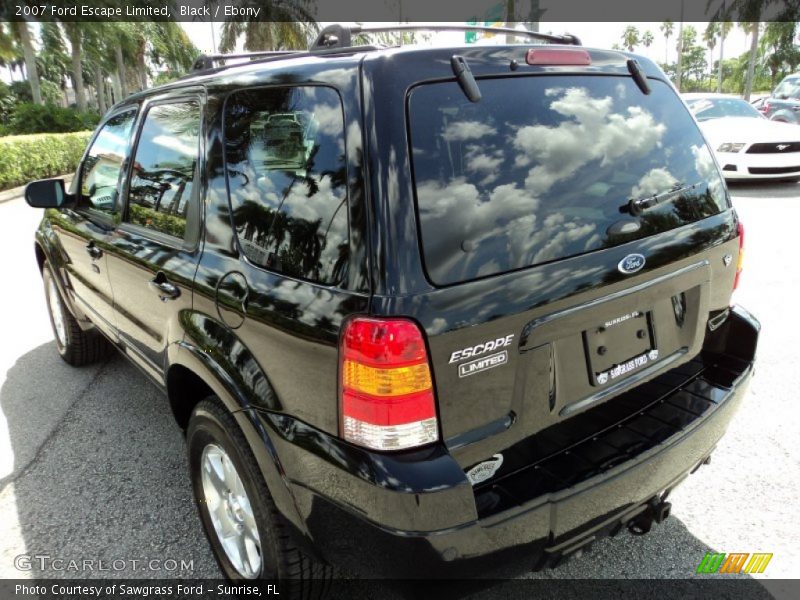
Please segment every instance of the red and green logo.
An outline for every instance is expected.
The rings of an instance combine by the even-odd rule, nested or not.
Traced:
[[[708,574],[717,573],[721,574],[734,573],[743,573],[748,574],[759,573],[763,573],[772,558],[773,553],[706,553],[699,565],[696,572],[699,574]]]

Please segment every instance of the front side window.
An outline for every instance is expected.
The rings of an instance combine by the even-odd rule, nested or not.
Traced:
[[[80,205],[95,210],[110,214],[116,212],[119,186],[119,177],[127,156],[131,130],[136,114],[136,110],[130,110],[111,117],[101,128],[88,151],[81,170]]]
[[[185,239],[187,213],[195,191],[199,148],[200,120],[200,106],[195,100],[180,103],[156,105],[149,109],[142,128],[135,154],[128,197],[128,221],[154,231],[181,239]]]
[[[249,260],[262,267],[291,276],[325,284],[337,284],[344,280],[349,256],[344,123],[341,101],[336,91],[327,87],[307,86],[255,89],[233,93],[225,104],[225,144],[227,174],[234,222],[242,250]]]

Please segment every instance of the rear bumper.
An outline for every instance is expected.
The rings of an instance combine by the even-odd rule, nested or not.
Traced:
[[[461,576],[491,569],[513,561],[526,560],[530,566],[550,564],[604,535],[612,534],[647,509],[647,502],[662,497],[707,459],[725,431],[743,397],[752,374],[759,327],[758,322],[742,309],[735,308],[722,326],[708,337],[702,356],[706,375],[695,375],[692,394],[708,405],[691,423],[623,463],[617,463],[559,491],[539,495],[525,502],[479,519],[475,493],[458,464],[439,446],[404,455],[381,455],[355,448],[286,416],[262,413],[258,416],[271,434],[306,533],[323,559],[364,575],[395,577]],[[681,392],[682,384],[672,387]]]

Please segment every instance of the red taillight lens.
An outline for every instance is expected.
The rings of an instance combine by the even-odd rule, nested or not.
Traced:
[[[340,363],[342,434],[346,440],[375,450],[400,450],[427,444],[438,440],[438,425],[429,362],[422,332],[414,322],[403,319],[380,319],[359,317],[346,322],[341,340]]]
[[[738,223],[739,247],[739,252],[733,289],[736,290],[738,286],[743,265],[744,255],[744,242],[745,238],[744,227],[740,220]]]

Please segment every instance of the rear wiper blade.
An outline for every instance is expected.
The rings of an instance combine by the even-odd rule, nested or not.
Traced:
[[[698,187],[701,183],[696,183],[689,185],[685,185],[679,182],[667,191],[657,194],[636,199],[632,198],[624,205],[620,209],[621,212],[627,212],[634,216],[638,216],[646,210],[658,205],[672,200],[681,195]]]

